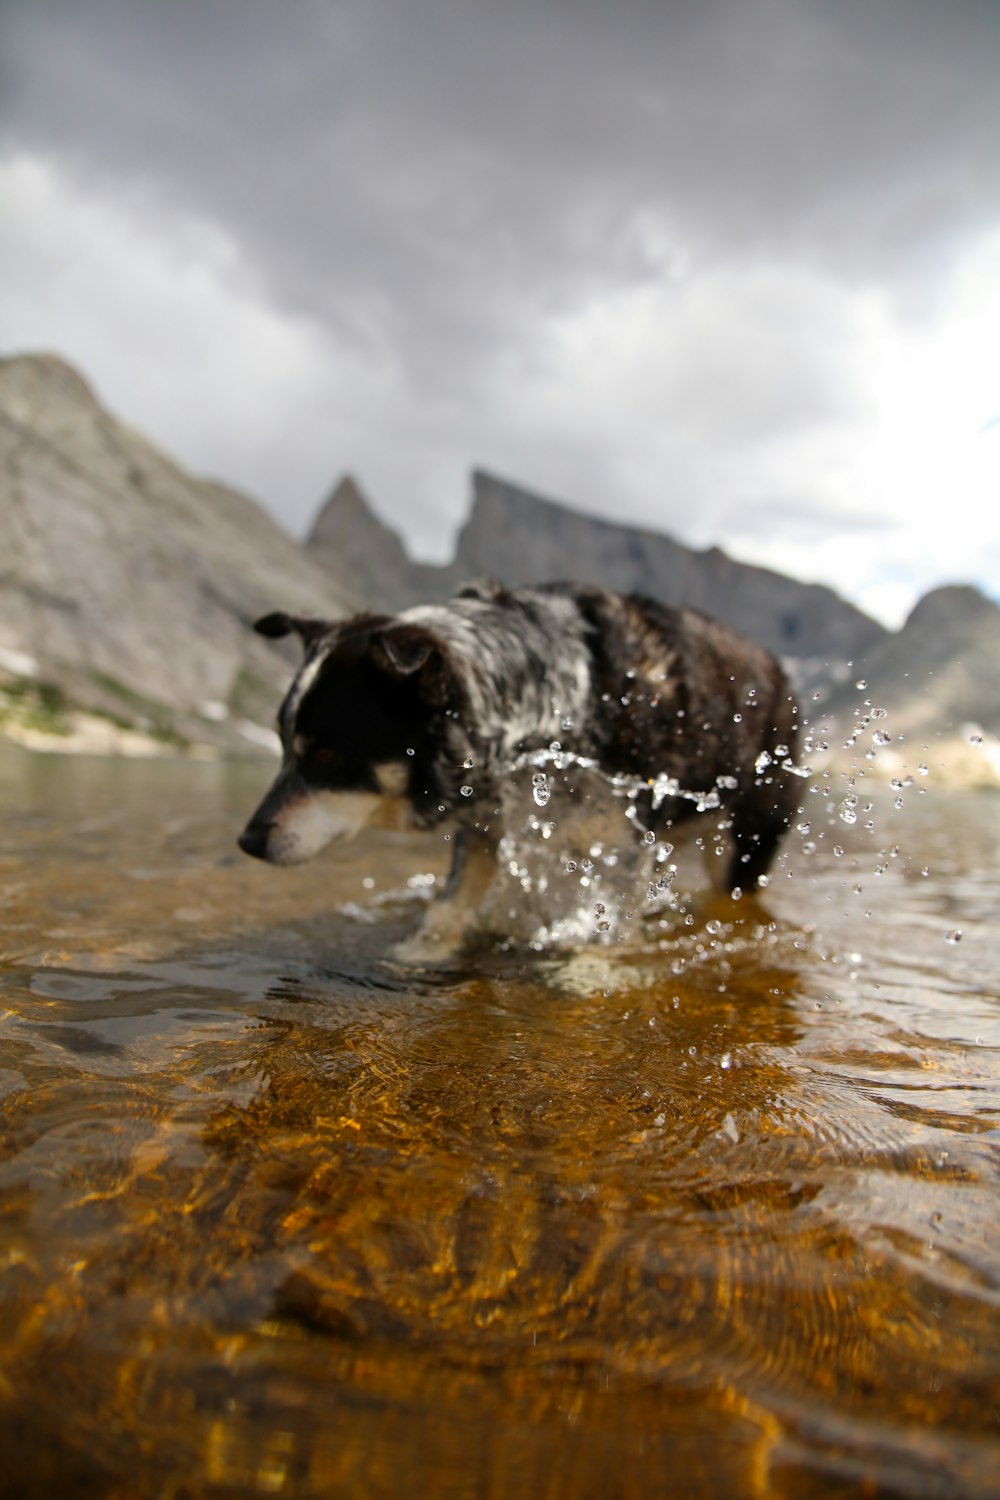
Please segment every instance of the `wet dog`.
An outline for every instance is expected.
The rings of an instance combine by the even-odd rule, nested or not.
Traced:
[[[256,631],[273,638],[297,633],[306,654],[278,713],[284,760],[276,780],[238,839],[244,852],[280,866],[308,860],[331,841],[351,837],[395,801],[413,827],[428,828],[451,819],[457,826],[452,874],[433,911],[434,929],[457,941],[474,921],[477,901],[495,874],[505,782],[525,756],[554,745],[614,778],[631,779],[638,828],[660,833],[709,809],[722,809],[733,849],[725,872],[729,886],[750,889],[763,877],[796,810],[799,792],[792,772],[798,712],[783,668],[768,652],[700,612],[584,586],[557,584],[513,590],[486,581],[468,585],[443,604],[417,606],[397,616],[363,614],[333,623],[275,612],[256,622]]]

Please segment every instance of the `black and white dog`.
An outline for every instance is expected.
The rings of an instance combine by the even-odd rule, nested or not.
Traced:
[[[594,763],[607,775],[635,779],[637,823],[658,833],[696,814],[701,793],[729,819],[733,853],[726,872],[729,887],[753,888],[767,869],[797,807],[798,791],[792,770],[798,714],[787,678],[774,656],[700,612],[568,583],[511,590],[488,582],[469,584],[447,603],[414,607],[397,616],[362,614],[335,623],[275,613],[254,626],[265,637],[299,634],[306,656],[278,713],[284,760],[276,780],[238,839],[244,852],[280,866],[308,860],[329,842],[355,835],[391,799],[402,803],[411,826],[428,828],[450,818],[457,823],[453,869],[443,896],[435,905],[435,925],[460,937],[495,869],[504,782],[520,757],[558,741],[563,750]]]

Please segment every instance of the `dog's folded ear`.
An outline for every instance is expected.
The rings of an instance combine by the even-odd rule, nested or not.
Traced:
[[[443,646],[432,634],[419,625],[401,622],[392,624],[379,631],[372,639],[372,655],[377,665],[397,679],[412,678],[418,673],[418,684],[425,697],[432,701],[440,701],[446,694],[446,674]]]
[[[382,629],[373,639],[372,645],[373,653],[379,665],[399,677],[408,676],[417,671],[429,661],[433,652],[439,649],[437,643],[431,635],[419,626],[401,623]]]
[[[329,623],[318,619],[298,616],[291,616],[283,612],[273,612],[257,620],[253,627],[256,632],[270,639],[277,639],[285,637],[293,632],[297,633],[306,647],[330,629]]]

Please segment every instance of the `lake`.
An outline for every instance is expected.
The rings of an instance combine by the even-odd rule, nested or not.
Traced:
[[[431,1497],[443,1500],[611,1500],[657,1496],[980,1496],[1000,1493],[1000,975],[995,919],[1000,861],[1000,796],[921,784],[860,794],[845,810],[843,786],[803,787],[803,816],[760,899],[689,895],[604,945],[492,944],[457,966],[422,968],[392,958],[449,855],[441,836],[374,833],[307,866],[280,871],[242,858],[234,839],[269,777],[269,765],[46,757],[0,753],[0,1267],[0,1490],[15,1497]]]

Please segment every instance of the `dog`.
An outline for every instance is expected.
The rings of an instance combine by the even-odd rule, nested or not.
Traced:
[[[467,584],[445,603],[415,606],[396,616],[365,613],[334,622],[279,613],[265,615],[253,628],[270,639],[298,634],[306,654],[277,715],[284,759],[276,780],[238,838],[243,852],[280,866],[309,860],[331,841],[350,838],[392,804],[412,827],[427,829],[450,819],[456,826],[451,874],[433,909],[435,930],[458,943],[474,923],[477,903],[496,873],[505,783],[531,753],[553,748],[633,787],[634,820],[648,840],[710,808],[723,810],[733,845],[725,876],[729,888],[753,889],[765,875],[799,803],[794,764],[798,710],[786,673],[770,653],[700,611],[567,582],[512,590],[488,580]]]

